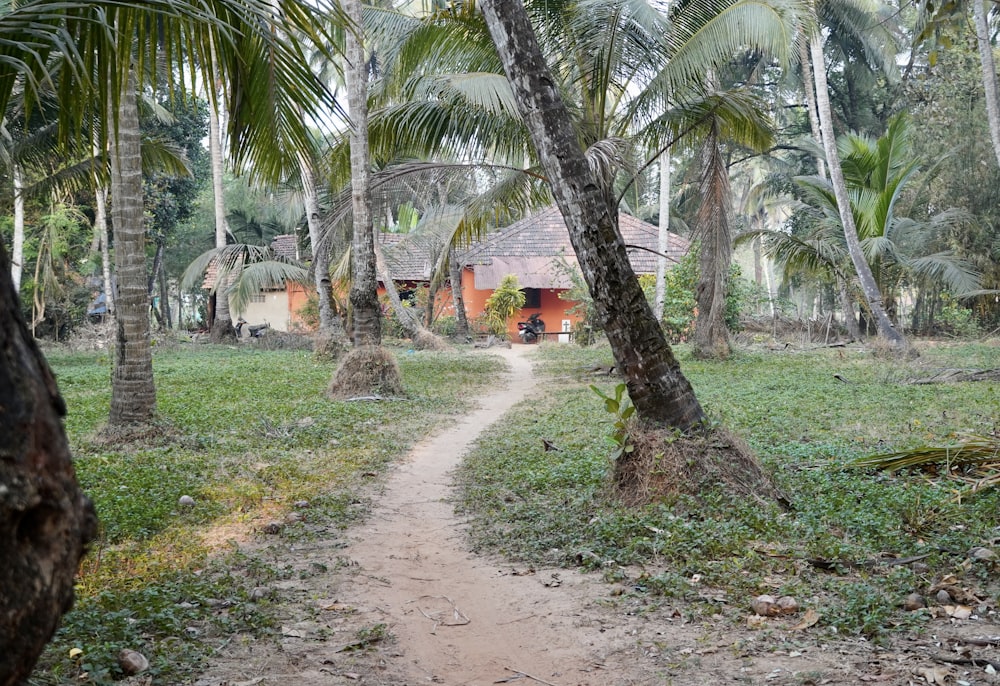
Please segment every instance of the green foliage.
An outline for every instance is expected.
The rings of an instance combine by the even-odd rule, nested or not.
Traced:
[[[982,330],[971,309],[963,306],[948,294],[944,292],[941,296],[941,308],[936,314],[934,320],[936,327],[952,336],[962,338],[972,338],[982,334]]]
[[[524,306],[525,296],[518,283],[516,275],[510,274],[503,277],[497,287],[486,301],[484,311],[484,317],[491,333],[499,337],[505,337],[507,333],[507,323]]]
[[[612,455],[612,459],[616,460],[633,451],[634,446],[629,443],[630,433],[630,419],[635,411],[634,405],[630,405],[627,397],[623,397],[627,388],[626,383],[620,383],[615,387],[613,398],[594,385],[590,386],[591,390],[604,400],[605,410],[612,415],[614,420],[612,434],[608,437],[616,447],[615,451]]]
[[[697,304],[695,297],[699,268],[697,246],[682,257],[679,263],[666,271],[664,310],[661,324],[669,341],[675,343],[686,340],[693,330]],[[724,319],[727,327],[734,332],[739,330],[741,313],[754,304],[756,290],[753,285],[743,278],[740,266],[734,263],[730,268],[727,283]],[[655,276],[648,274],[639,275],[639,281],[651,307],[655,301]]]

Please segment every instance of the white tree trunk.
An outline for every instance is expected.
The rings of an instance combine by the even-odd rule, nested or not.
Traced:
[[[659,257],[657,257],[655,283],[654,315],[659,323],[661,322],[664,314],[666,291],[665,290],[665,277],[668,266],[666,256],[669,244],[670,202],[670,193],[671,183],[670,170],[671,154],[668,147],[660,156],[658,246]]]
[[[95,189],[95,212],[94,229],[99,241],[101,256],[103,283],[103,287],[108,315],[113,315],[115,309],[114,296],[111,278],[111,259],[109,245],[109,236],[107,214],[107,188],[103,187]]]
[[[998,95],[997,75],[987,18],[987,11],[984,6],[984,0],[972,0],[978,48],[980,58],[988,124],[994,151],[999,166],[1000,164],[1000,105]]]
[[[810,39],[810,49],[815,82],[818,114],[820,119],[822,138],[831,180],[835,194],[849,254],[860,281],[863,292],[878,326],[879,335],[897,347],[906,347],[906,339],[893,325],[884,308],[882,295],[862,251],[844,178],[839,161],[832,121],[832,113],[826,76],[822,39],[818,32],[814,32]]]
[[[329,258],[327,250],[320,250],[322,231],[316,183],[311,160],[305,153],[299,152],[298,157],[306,217],[312,253],[314,280],[318,298],[319,326],[321,332],[335,331],[339,322],[335,317],[332,305],[332,286],[329,273]]]
[[[221,105],[221,99],[217,99],[216,103],[209,102],[209,143],[214,201],[215,231],[215,248],[224,248],[227,244],[228,229],[227,225],[223,183],[224,167],[222,149],[222,136],[219,112]],[[213,321],[211,327],[211,341],[216,342],[237,336],[232,322],[228,294],[228,280],[223,278],[220,270],[215,286],[215,307]],[[210,42],[210,52],[213,65],[216,61],[215,44]]]
[[[804,41],[800,41],[800,58],[803,80],[803,87],[805,92],[810,129],[813,137],[818,144],[822,145],[822,136],[814,86],[814,78],[810,62],[809,47]],[[821,157],[817,157],[817,174],[821,179],[826,179],[826,170],[824,161]]]
[[[23,173],[19,164],[13,162],[12,166],[13,188],[14,195],[13,200],[14,209],[13,228],[12,264],[11,273],[15,291],[19,294],[23,264],[23,250],[25,234],[25,209],[23,193]]]

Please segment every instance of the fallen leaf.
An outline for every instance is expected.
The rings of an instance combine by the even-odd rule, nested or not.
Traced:
[[[306,632],[302,630],[282,626],[281,631],[282,635],[287,637],[304,638],[307,636]]]
[[[761,628],[767,625],[767,618],[763,616],[757,615],[750,615],[746,617],[746,623],[747,627],[752,629],[757,628]]]
[[[325,611],[331,611],[345,613],[352,613],[356,611],[353,607],[344,604],[338,603],[333,603],[328,605],[322,606],[321,609]]]
[[[947,605],[943,608],[948,616],[959,620],[969,619],[972,615],[973,611],[971,607],[963,605]]]
[[[799,623],[791,627],[790,630],[797,631],[811,627],[819,621],[820,615],[815,609],[811,608],[805,611],[805,613]]]

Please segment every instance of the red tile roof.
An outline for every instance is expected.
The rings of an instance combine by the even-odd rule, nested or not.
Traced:
[[[474,244],[460,256],[464,265],[473,265],[477,289],[493,289],[504,275],[515,273],[522,287],[541,288],[569,288],[570,282],[558,265],[560,259],[575,267],[576,259],[562,215],[557,206],[552,205],[493,234],[482,242]],[[619,228],[626,244],[649,249],[628,248],[630,263],[637,274],[655,273],[657,256],[648,250],[657,250],[658,230],[656,226],[626,214],[619,214]],[[690,241],[676,234],[669,233],[667,257],[675,265],[690,248]]]

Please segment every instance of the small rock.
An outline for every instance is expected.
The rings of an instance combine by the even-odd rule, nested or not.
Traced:
[[[282,531],[285,526],[284,522],[276,521],[272,521],[263,526],[262,530],[264,533],[273,535],[278,534]]]
[[[952,598],[948,591],[944,589],[942,589],[937,592],[936,597],[937,602],[941,604],[946,604],[952,602]]]
[[[291,524],[303,521],[304,517],[302,513],[298,512],[290,512],[285,515],[284,520],[285,524]]]
[[[754,613],[759,616],[773,616],[779,613],[777,606],[777,599],[770,595],[765,595],[757,596],[751,603],[751,607]]]
[[[118,656],[118,662],[124,674],[128,676],[134,675],[144,671],[149,668],[149,662],[147,658],[139,652],[129,649],[123,649]]]
[[[915,611],[926,607],[926,602],[921,594],[915,592],[906,596],[903,605],[905,611]]]
[[[974,547],[969,552],[969,557],[975,560],[991,560],[996,558],[996,555],[993,550],[983,547]]]
[[[925,563],[917,561],[919,562],[913,562],[909,567],[916,573],[921,574],[929,572],[929,566]]]
[[[250,594],[250,598],[253,600],[258,600],[263,599],[267,597],[271,594],[271,589],[264,587],[255,587]]]
[[[186,507],[193,507],[195,504],[195,500],[191,496],[187,495],[182,495],[178,501],[179,506]]]
[[[310,502],[307,500],[298,500],[293,503],[293,506],[298,509],[304,509],[310,507]]]

